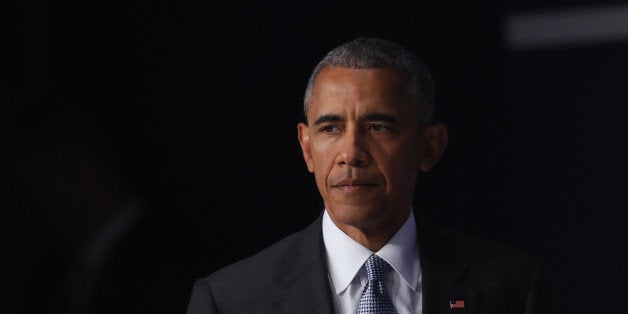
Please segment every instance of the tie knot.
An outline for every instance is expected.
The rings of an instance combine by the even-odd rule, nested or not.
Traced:
[[[381,280],[385,274],[392,270],[392,267],[383,259],[377,255],[373,254],[367,260],[364,264],[365,269],[367,274],[367,280]]]

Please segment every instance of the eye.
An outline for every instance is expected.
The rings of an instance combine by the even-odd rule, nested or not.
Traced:
[[[322,126],[319,130],[323,133],[335,133],[339,131],[339,129],[337,126],[333,125],[324,125],[326,126]]]
[[[384,131],[388,129],[385,125],[381,124],[375,124],[371,125],[371,130],[378,132]]]

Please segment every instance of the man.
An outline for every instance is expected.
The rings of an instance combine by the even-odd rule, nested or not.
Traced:
[[[379,38],[358,38],[333,49],[318,64],[310,77],[304,99],[306,122],[297,124],[298,138],[308,170],[313,174],[324,204],[323,212],[309,227],[286,238],[253,256],[237,262],[196,281],[187,310],[188,314],[217,313],[545,313],[550,310],[543,262],[513,248],[448,231],[424,221],[413,206],[413,195],[418,174],[429,171],[437,163],[446,147],[448,137],[445,125],[433,121],[434,91],[431,75],[420,59],[398,44]]]

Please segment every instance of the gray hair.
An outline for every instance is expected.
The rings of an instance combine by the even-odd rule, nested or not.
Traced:
[[[342,44],[328,52],[320,62],[315,67],[308,81],[304,99],[304,113],[307,119],[308,106],[311,100],[315,80],[323,69],[337,67],[360,69],[379,68],[389,68],[399,73],[404,78],[412,103],[416,106],[421,125],[426,125],[432,122],[434,111],[434,84],[431,73],[421,59],[403,46],[385,39],[377,38],[361,37]]]

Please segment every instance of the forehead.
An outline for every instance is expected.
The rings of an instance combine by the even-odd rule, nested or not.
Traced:
[[[390,113],[407,114],[413,109],[408,90],[402,76],[392,69],[383,68],[358,69],[338,67],[333,67],[322,70],[317,77],[313,89],[308,115],[318,115],[323,112],[330,111],[344,111],[348,110],[357,111],[381,111]]]

